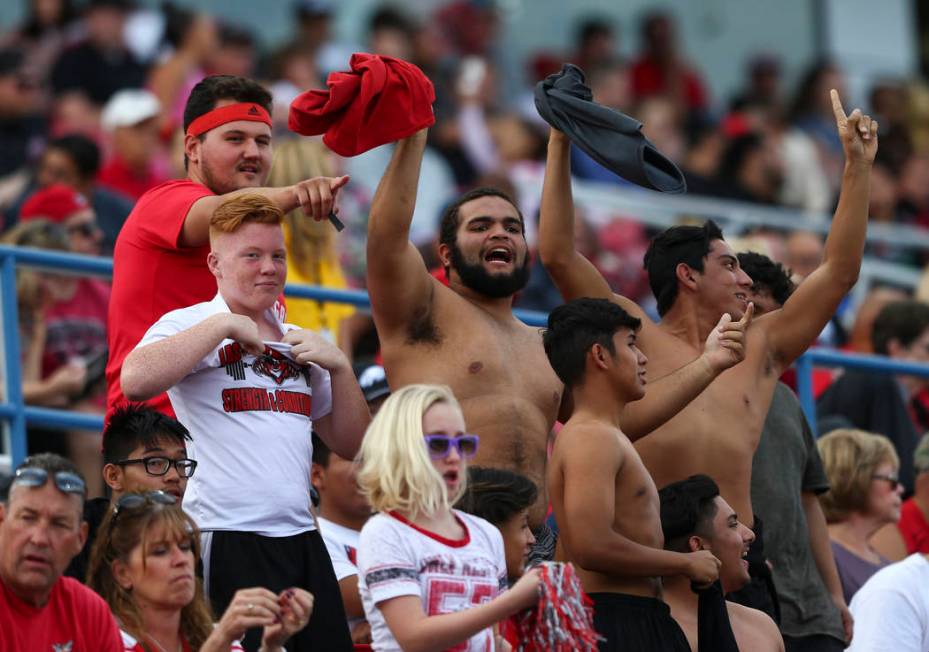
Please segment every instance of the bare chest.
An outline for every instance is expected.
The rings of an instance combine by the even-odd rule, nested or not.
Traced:
[[[449,385],[461,402],[479,399],[516,399],[530,403],[554,421],[560,403],[563,387],[551,368],[544,352],[539,331],[522,325],[502,325],[464,312],[446,317],[437,323],[438,342],[384,341],[384,362],[392,387],[413,383],[432,382]]]

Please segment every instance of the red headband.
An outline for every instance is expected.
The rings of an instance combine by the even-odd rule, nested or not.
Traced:
[[[267,111],[258,104],[250,103],[238,103],[217,108],[202,115],[191,122],[187,129],[187,135],[196,137],[219,126],[230,122],[243,120],[247,121],[262,122],[271,127],[272,121]]]

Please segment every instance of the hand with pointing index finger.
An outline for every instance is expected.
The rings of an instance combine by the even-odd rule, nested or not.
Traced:
[[[830,92],[838,132],[844,151],[847,163],[859,162],[872,163],[878,147],[878,122],[855,108],[850,115],[846,115],[837,91],[833,88]]]
[[[714,371],[721,372],[741,362],[745,356],[746,332],[753,318],[754,310],[754,305],[750,301],[741,319],[737,321],[733,321],[729,313],[724,314],[709,335],[706,341],[703,355]]]

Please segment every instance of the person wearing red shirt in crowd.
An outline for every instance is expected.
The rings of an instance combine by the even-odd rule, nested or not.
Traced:
[[[150,91],[139,89],[125,89],[116,93],[107,103],[102,112],[101,121],[103,128],[110,137],[111,152],[98,174],[98,183],[135,200],[139,199],[144,193],[169,179],[168,162],[159,142],[159,127],[158,120],[161,110],[160,102]]]
[[[81,388],[72,398],[62,395],[59,406],[91,413],[101,413],[103,409],[103,366],[107,355],[106,324],[111,289],[108,282],[98,278],[83,277],[56,283],[61,293],[56,293],[59,298],[46,309],[43,316],[45,331],[41,362],[41,378],[46,379],[67,366],[72,365],[85,368]],[[62,226],[67,235],[69,250],[74,253],[95,256],[100,255],[103,235],[90,200],[70,186],[54,184],[38,190],[22,204],[19,219],[21,223],[44,219]],[[67,434],[68,454],[88,480],[88,489],[91,495],[99,495],[102,490],[100,451],[101,443],[99,431],[70,430]]]
[[[706,110],[709,102],[707,90],[699,76],[677,52],[677,37],[673,21],[669,15],[659,10],[647,15],[642,22],[641,32],[645,50],[641,57],[633,63],[630,72],[633,93],[637,101],[658,95],[668,97],[681,109],[690,112],[700,112]]]
[[[259,84],[247,78],[219,75],[205,78],[192,89],[184,111],[186,179],[166,182],[142,195],[120,232],[114,252],[113,298],[110,306],[108,332],[110,355],[106,371],[108,387],[107,414],[126,402],[119,383],[123,360],[153,323],[166,312],[210,300],[216,293],[215,279],[207,267],[209,221],[214,210],[232,194],[245,189],[270,197],[285,213],[301,206],[307,215],[322,220],[331,212],[337,192],[349,179],[319,177],[281,188],[263,188],[271,167],[271,95]],[[152,400],[153,407],[172,415],[167,397],[162,394]]]
[[[39,650],[67,650],[71,652],[123,652],[123,647],[117,625],[106,603],[101,597],[75,580],[61,575],[69,562],[80,550],[86,537],[87,525],[82,520],[83,503],[86,497],[86,487],[76,468],[65,458],[47,453],[26,458],[17,468],[8,495],[0,506],[0,648],[5,652],[31,652]]]

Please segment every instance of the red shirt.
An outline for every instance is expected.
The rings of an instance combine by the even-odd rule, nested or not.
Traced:
[[[178,243],[187,214],[197,200],[214,194],[205,186],[186,179],[166,182],[144,194],[128,217],[118,236],[114,252],[114,273],[108,319],[109,358],[106,371],[107,385],[107,414],[126,402],[119,381],[123,360],[141,339],[149,327],[167,312],[211,300],[216,294],[216,282],[206,263],[210,245],[195,247],[180,247]],[[163,394],[148,402],[157,410],[173,415],[167,396]]]
[[[646,56],[632,64],[630,72],[632,90],[636,99],[642,99],[666,93],[670,90],[667,86],[668,82],[662,69],[656,62]],[[689,110],[698,110],[706,108],[708,104],[707,92],[701,79],[692,70],[685,68],[680,72],[683,78],[683,98]]]
[[[70,300],[54,303],[45,314],[47,333],[42,362],[42,377],[46,378],[71,359],[80,357],[86,360],[104,352],[107,345],[106,337],[107,313],[111,290],[109,283],[95,278],[83,278],[78,280],[74,295]]]
[[[929,525],[921,509],[912,498],[903,502],[898,528],[906,545],[908,554],[919,553],[925,554],[929,552]]]
[[[117,625],[105,601],[90,589],[70,577],[61,577],[53,587],[48,601],[43,607],[37,608],[20,600],[0,581],[0,649],[4,652],[27,652],[65,650],[69,652],[123,652],[123,645]]]
[[[167,180],[165,175],[157,173],[152,166],[141,174],[131,169],[121,158],[115,156],[104,165],[98,174],[98,183],[103,186],[134,199],[139,199],[145,193]]]

